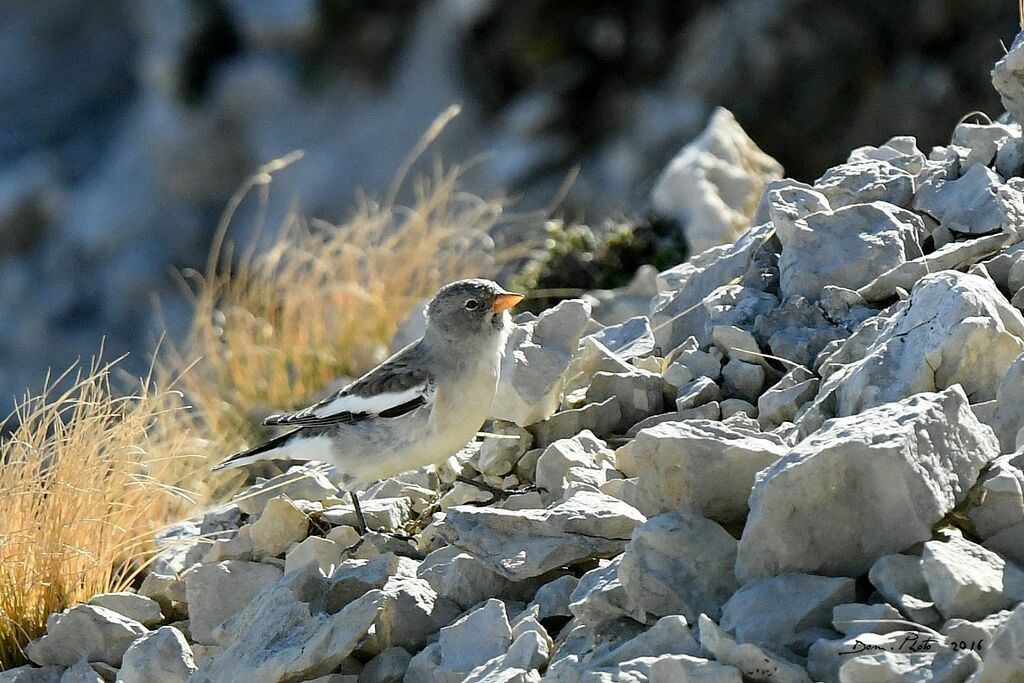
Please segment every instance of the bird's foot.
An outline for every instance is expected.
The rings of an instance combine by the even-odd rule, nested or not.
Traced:
[[[513,489],[503,489],[491,485],[484,482],[478,481],[462,475],[457,475],[455,480],[469,485],[491,494],[491,499],[484,501],[468,501],[466,505],[491,505],[497,502],[506,500],[512,496],[535,492],[542,492],[546,490],[534,485]]]

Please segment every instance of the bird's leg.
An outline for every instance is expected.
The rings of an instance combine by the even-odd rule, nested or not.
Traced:
[[[358,524],[358,530],[360,534],[360,540],[353,548],[358,546],[368,533],[369,529],[356,494],[353,490],[349,492],[351,497]],[[395,532],[389,532],[377,529],[373,532],[404,541],[415,541],[415,537]]]
[[[463,475],[458,475],[454,478],[459,482],[464,483],[491,494],[492,498],[488,501],[484,501],[483,504],[489,505],[499,501],[507,500],[511,496],[540,491],[544,490],[534,485],[524,487],[517,489],[502,489],[483,482],[472,479]]]
[[[358,523],[358,529],[360,536],[364,536],[367,534],[368,528],[356,494],[353,489],[350,493]]]

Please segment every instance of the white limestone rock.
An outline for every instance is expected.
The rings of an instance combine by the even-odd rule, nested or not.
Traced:
[[[995,409],[989,423],[997,435],[1002,452],[1007,453],[1016,450],[1018,434],[1024,426],[1024,412],[1020,408],[1024,400],[1024,352],[1014,359],[1007,369],[998,386],[995,397]],[[1024,439],[1020,445],[1024,447]]]
[[[779,262],[781,291],[787,297],[798,295],[816,301],[825,285],[835,285],[854,290],[869,283],[879,275],[909,260],[922,255],[920,240],[924,232],[923,222],[916,214],[885,202],[876,201],[812,213],[790,224],[782,223],[775,226],[782,246]]]
[[[915,191],[914,175],[906,170],[884,160],[874,159],[857,159],[832,167],[816,180],[813,187],[827,199],[830,206],[835,209],[851,205],[880,201],[906,208],[910,207]]]
[[[803,405],[814,398],[818,391],[820,381],[803,368],[795,368],[788,372],[775,384],[762,393],[757,400],[758,420],[763,430],[771,429],[785,422],[792,422]]]
[[[611,428],[616,431],[624,431],[646,417],[662,412],[664,399],[664,384],[660,374],[639,369],[634,369],[628,372],[620,373],[597,372],[593,377],[586,393],[586,402],[591,403],[600,403],[613,397],[618,399],[621,414],[619,422]]]
[[[1024,569],[1006,561],[998,555],[958,536],[945,541],[929,541],[925,543],[922,555],[922,574],[937,608],[947,618],[980,619],[990,614],[1010,607],[1024,600]]]
[[[81,658],[73,665],[65,670],[59,678],[59,683],[104,683],[102,678],[93,667],[85,658]]]
[[[737,561],[737,578],[743,583],[791,570],[852,577],[866,572],[877,558],[931,538],[931,527],[965,498],[983,466],[999,453],[992,430],[977,421],[960,386],[955,386],[940,393],[923,393],[899,402],[881,405],[854,416],[831,420],[758,476],[750,498],[750,514],[740,540]]]
[[[722,663],[734,666],[742,673],[745,679],[767,683],[811,683],[809,676],[801,666],[785,659],[776,653],[753,643],[738,643],[723,630],[716,625],[707,615],[701,614],[699,620],[699,634],[701,648],[706,655]]]
[[[579,408],[559,411],[546,420],[533,424],[529,428],[534,437],[534,445],[539,448],[545,448],[560,439],[571,438],[585,430],[601,435],[610,434],[622,420],[622,411],[618,398],[613,396],[600,403],[590,403]]]
[[[230,560],[214,564],[203,564],[195,566],[185,574],[185,584],[189,607],[191,638],[194,642],[211,645],[217,643],[212,631],[225,620],[246,607],[254,597],[266,587],[276,583],[283,575],[282,570],[272,565]]]
[[[693,409],[708,403],[716,401],[721,397],[720,388],[716,382],[707,377],[701,376],[679,389],[676,401],[676,410],[681,411]]]
[[[985,547],[1016,563],[1020,566],[1024,566],[1024,521],[1003,529],[984,541]]]
[[[29,643],[25,648],[25,653],[30,661],[43,667],[52,665],[71,666],[82,656],[91,662],[101,662],[117,668],[121,665],[123,655],[134,640],[148,631],[142,624],[105,607],[93,605],[77,605],[60,613],[52,614],[47,618],[47,634]]]
[[[932,601],[927,584],[924,579],[920,557],[901,554],[880,556],[874,563],[869,572],[869,580],[876,589],[886,600],[894,605],[910,620],[928,626],[937,626],[941,621],[941,616]]]
[[[982,475],[972,491],[967,514],[979,538],[984,541],[994,536],[1001,531],[1024,522],[1024,472],[1020,468],[1024,463],[1024,451],[996,458]]]
[[[358,677],[358,683],[402,683],[405,674],[412,658],[411,654],[403,648],[393,647],[385,650],[366,663]]]
[[[570,597],[579,584],[579,579],[570,575],[566,575],[542,585],[537,591],[532,601],[526,608],[530,609],[535,606],[537,610],[538,618],[542,620],[554,617],[571,617],[572,613],[569,609]]]
[[[623,662],[611,667],[594,668],[586,671],[584,678],[580,679],[578,673],[572,672],[566,677],[558,675],[550,679],[556,682],[563,683],[582,680],[589,682],[615,681],[625,683],[664,682],[681,683],[742,683],[743,679],[740,671],[734,667],[702,658],[683,654],[641,657]]]
[[[918,149],[916,137],[910,136],[895,136],[880,146],[862,146],[851,151],[848,157],[849,162],[868,160],[878,160],[885,161],[916,176],[921,173],[928,161],[927,157]]]
[[[402,497],[382,497],[364,500],[360,497],[360,506],[369,529],[398,530],[412,514],[412,501],[407,497]],[[354,507],[349,501],[345,503],[332,505],[323,511],[320,517],[326,523],[337,526],[344,525],[356,527],[358,522]]]
[[[132,643],[126,652],[117,679],[118,683],[185,683],[197,669],[192,650],[182,633],[172,626],[164,626],[141,637]]]
[[[694,256],[684,263],[662,272],[658,277],[659,294],[652,302],[651,322],[658,345],[664,349],[675,348],[692,336],[701,348],[710,341],[710,317],[702,303],[713,291],[725,283],[741,278],[748,270],[760,251],[769,248],[774,231],[771,225],[766,224],[750,229],[733,244],[712,248]]]
[[[248,524],[238,529],[234,534],[214,539],[201,559],[203,563],[214,563],[226,560],[235,560],[252,561],[254,557],[254,548],[251,536],[252,525]]]
[[[616,454],[616,461],[631,460],[635,465],[641,511],[648,515],[677,510],[702,516],[724,525],[741,522],[748,510],[748,499],[757,473],[785,455],[789,448],[779,437],[708,420],[691,420],[683,422],[665,422],[641,431],[633,441],[620,448]]]
[[[824,380],[814,403],[800,418],[801,434],[809,434],[830,417],[852,415],[879,404],[899,400],[916,393],[939,390],[959,383],[975,403],[996,398],[996,389],[1013,361],[1024,351],[1024,318],[1012,308],[990,280],[975,275],[944,271],[920,279],[907,300],[898,304],[890,317],[881,321],[874,338],[862,339],[855,335],[833,355],[835,366]]]
[[[399,574],[390,577],[381,589],[388,599],[374,624],[373,636],[360,644],[360,650],[374,655],[388,648],[398,646],[414,652],[422,649],[438,630],[455,619],[461,610],[455,602],[437,595],[428,582],[415,576]]]
[[[495,436],[482,438],[481,445],[476,464],[477,469],[481,474],[493,476],[504,476],[513,471],[517,462],[533,446],[533,436],[529,431],[513,423],[494,419],[486,432]]]
[[[719,625],[742,643],[769,644],[787,648],[801,655],[817,638],[834,636],[831,627],[833,610],[837,605],[852,602],[855,596],[853,579],[793,573],[786,573],[752,583],[740,589],[724,604]]]
[[[305,538],[308,532],[310,522],[306,512],[298,507],[294,502],[283,497],[275,497],[267,503],[258,519],[252,525],[250,533],[253,542],[254,552],[259,558],[270,558],[280,556],[293,544]]]
[[[647,316],[636,316],[619,324],[606,327],[598,332],[588,335],[581,340],[581,345],[585,345],[589,341],[597,342],[619,360],[626,361],[631,359],[649,356],[656,349],[656,342]]]
[[[468,672],[494,658],[504,654],[512,643],[512,633],[504,603],[492,598],[479,607],[469,612],[450,625],[440,629],[438,639],[441,649],[441,667],[449,671],[458,672]]]
[[[548,508],[513,511],[496,508],[457,507],[450,509],[442,525],[443,531],[450,540],[507,578],[517,580],[538,576],[552,569],[593,558],[614,556],[621,552],[633,529],[647,520],[640,512],[623,502],[594,490],[577,489],[566,492],[565,499]]]
[[[504,595],[513,589],[513,583],[468,553],[453,545],[448,545],[433,551],[422,561],[416,571],[418,577],[427,581],[437,594],[453,601],[461,607],[467,609],[487,599]]]
[[[1011,186],[1003,183],[997,174],[982,164],[974,164],[961,177],[951,180],[944,179],[937,176],[925,182],[918,191],[913,201],[914,209],[929,215],[939,222],[943,227],[957,233],[980,235],[995,233],[1005,233],[1019,238],[1021,229],[1024,225],[1024,194]]]
[[[721,419],[725,421],[736,416],[742,416],[753,420],[757,418],[758,414],[758,410],[756,406],[742,399],[736,398],[730,398],[720,402],[719,407]]]
[[[270,500],[279,497],[284,497],[291,500],[304,500],[314,502],[323,502],[339,495],[339,490],[326,476],[320,465],[313,463],[302,463],[293,466],[284,473],[268,480],[261,481],[241,492],[233,502],[244,513],[251,516],[259,515]]]
[[[832,627],[844,635],[851,636],[863,633],[875,633],[882,634],[905,629],[906,623],[893,623],[905,621],[903,615],[894,607],[887,603],[870,604],[852,603],[844,603],[834,607],[832,617]]]
[[[341,561],[341,553],[345,549],[332,540],[315,536],[311,536],[290,548],[286,554],[285,559],[284,571],[287,575],[312,561],[325,575],[329,575]]]
[[[653,517],[635,529],[622,557],[618,577],[625,590],[636,619],[646,623],[653,617],[681,614],[694,623],[702,612],[718,619],[723,604],[738,588],[734,574],[737,541],[717,524],[700,516],[684,513],[670,512]]]
[[[1018,605],[1009,617],[987,642],[982,653],[982,663],[973,677],[969,679],[969,683],[1016,683],[1024,678],[1024,605]]]
[[[597,627],[607,622],[630,614],[632,610],[628,597],[618,575],[622,559],[621,554],[609,562],[587,572],[581,577],[577,586],[570,596],[569,608],[572,614],[582,623],[591,627]]]
[[[219,683],[230,679],[251,683],[273,683],[290,680],[303,680],[329,674],[347,658],[365,636],[391,598],[381,591],[371,590],[334,613],[325,612],[321,596],[327,591],[328,581],[315,567],[308,566],[266,587],[219,632],[224,648],[201,663],[189,683]]]
[[[104,607],[140,623],[149,628],[159,625],[164,619],[159,604],[150,598],[130,592],[98,593],[88,600],[88,604]]]
[[[537,486],[544,490],[546,499],[550,501],[561,499],[568,474],[572,468],[583,468],[598,471],[602,469],[602,465],[609,466],[614,458],[614,452],[607,448],[607,444],[587,429],[570,438],[558,440],[546,447],[537,461],[535,482]]]
[[[991,166],[1000,150],[1011,141],[1020,139],[1020,129],[1000,123],[979,124],[962,122],[955,127],[951,141],[953,145],[970,150],[966,158],[960,163],[965,171],[975,164],[985,166]]]
[[[57,665],[41,667],[41,668],[28,665],[12,668],[0,673],[0,683],[60,683],[61,676],[67,667]]]
[[[839,683],[902,683],[920,680],[932,683],[962,683],[974,672],[980,662],[978,655],[968,651],[939,650],[926,653],[884,652],[846,658],[837,672]]]
[[[734,358],[728,361],[723,369],[723,389],[726,395],[744,400],[749,403],[758,401],[764,383],[766,374],[764,368],[759,364],[748,363]]]
[[[1012,614],[1010,610],[1002,610],[977,621],[971,621],[957,618],[949,619],[940,630],[948,646],[966,650],[981,651],[986,643],[990,640],[997,630],[1005,624]]]
[[[658,180],[651,195],[652,206],[657,213],[677,219],[683,225],[690,253],[699,253],[710,247],[734,242],[751,225],[750,221],[759,198],[769,182],[781,178],[782,168],[774,159],[762,152],[746,134],[727,109],[717,108],[701,135],[684,147],[669,164]]]
[[[655,657],[663,655],[683,654],[697,657],[701,654],[701,649],[694,637],[685,618],[679,615],[669,615],[658,619],[653,626],[624,642],[615,642],[598,645],[584,660],[586,668],[609,667],[627,661],[643,657]]]
[[[590,305],[580,300],[566,300],[541,314],[537,319],[516,327],[510,337],[501,366],[501,374],[491,412],[492,417],[508,421],[524,427],[551,417],[558,409],[565,380],[564,374],[577,351],[579,341],[590,319]]]

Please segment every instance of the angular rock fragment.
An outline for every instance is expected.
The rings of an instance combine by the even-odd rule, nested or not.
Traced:
[[[250,683],[273,683],[277,681],[303,680],[330,673],[350,655],[380,615],[390,598],[381,591],[371,590],[333,614],[326,612],[322,601],[316,598],[326,593],[328,582],[315,568],[308,567],[266,587],[231,621],[230,628],[222,629],[223,650],[202,662],[189,683],[218,683],[229,680],[246,681]]]
[[[466,614],[450,625],[440,629],[438,639],[441,649],[441,667],[449,671],[468,672],[480,665],[507,652],[512,642],[512,632],[504,605],[500,600],[490,599],[478,608]]]
[[[512,511],[495,508],[458,507],[450,509],[443,523],[443,531],[454,544],[464,549],[507,578],[517,580],[538,576],[552,569],[591,558],[612,556],[621,552],[634,527],[647,519],[638,511],[621,501],[596,491],[576,490],[550,508]]]
[[[339,491],[324,474],[319,465],[311,463],[303,463],[292,466],[285,473],[258,483],[248,488],[233,501],[243,513],[252,516],[259,515],[270,500],[280,496],[292,500],[304,500],[314,502],[323,502],[338,495]]]
[[[909,620],[928,626],[934,626],[941,622],[941,617],[932,601],[927,584],[924,580],[920,557],[898,554],[881,556],[874,563],[869,572],[869,579],[878,592],[889,602],[898,607]]]
[[[671,511],[681,511],[702,516],[724,525],[736,523],[744,518],[756,474],[783,456],[790,449],[779,437],[705,420],[691,420],[683,422],[665,422],[641,431],[634,440],[619,449],[615,459],[628,458],[634,462],[638,480],[638,494],[643,513],[650,515]]]
[[[925,543],[922,555],[922,574],[937,608],[947,618],[980,619],[987,615],[1012,606],[1024,600],[1024,569],[1006,561],[995,553],[962,538],[955,537],[947,541],[930,541]]]
[[[185,576],[186,593],[188,598],[191,636],[193,641],[203,644],[216,644],[212,631],[225,620],[246,607],[252,599],[266,587],[276,583],[283,574],[282,569],[266,564],[236,561],[225,561],[220,563],[199,565],[189,570]]]
[[[954,180],[932,178],[919,189],[913,203],[915,209],[933,217],[945,228],[955,233],[982,235],[993,233],[1006,233],[1019,239],[1021,230],[1024,225],[1024,195],[1009,185],[1003,183],[997,174],[982,164],[974,164],[962,176]]]
[[[850,417],[831,420],[758,476],[750,498],[750,513],[738,549],[737,578],[743,583],[788,571],[800,571],[852,577],[866,572],[877,558],[931,538],[931,527],[963,500],[984,465],[999,453],[992,430],[977,421],[959,385],[939,393],[923,393],[898,402],[872,408]]]
[[[617,398],[621,414],[619,423],[612,428],[616,431],[624,431],[644,418],[661,412],[663,408],[664,385],[660,375],[635,368],[629,373],[615,373],[599,372],[595,374],[586,393],[586,402],[591,403],[600,403],[611,398]]]
[[[600,435],[609,434],[620,424],[622,413],[618,398],[613,396],[600,403],[590,403],[580,408],[560,411],[543,421],[533,424],[529,428],[534,437],[534,445],[540,448],[544,448],[560,439],[570,438],[585,430]]]
[[[924,232],[924,225],[916,214],[885,202],[871,202],[810,214],[789,226],[782,224],[776,226],[782,247],[779,263],[782,293],[787,297],[798,295],[816,302],[825,285],[835,285],[854,290],[870,282],[879,275],[909,260],[922,255],[920,240]]]
[[[692,335],[701,347],[710,341],[709,314],[702,304],[709,294],[724,283],[740,278],[746,273],[758,252],[768,248],[775,231],[771,225],[762,225],[747,231],[732,245],[711,248],[693,257],[686,262],[659,274],[659,296],[652,301],[652,324],[658,344],[664,349],[676,348]]]
[[[873,159],[860,159],[850,161],[828,169],[814,184],[814,189],[824,195],[833,209],[876,201],[889,203],[900,207],[909,208],[914,196],[915,186],[913,174],[885,160]]]
[[[150,628],[161,623],[164,618],[158,603],[150,598],[129,592],[100,593],[89,599],[88,604],[97,605],[109,609]]]
[[[293,544],[305,538],[308,532],[310,520],[306,513],[293,502],[283,497],[277,497],[268,501],[259,518],[252,525],[250,534],[253,542],[254,551],[257,556],[267,558],[279,556]]]
[[[581,300],[567,300],[546,311],[535,320],[516,327],[510,338],[501,367],[501,375],[491,412],[492,417],[512,422],[520,426],[524,426],[547,419],[558,409],[565,380],[564,374],[576,353],[580,337],[584,332],[590,316],[590,306]]]
[[[548,500],[561,500],[567,475],[574,468],[592,469],[596,472],[609,467],[614,455],[605,442],[597,438],[588,430],[584,430],[572,438],[559,440],[546,447],[537,462],[535,482],[537,486],[544,490]]]
[[[854,583],[853,579],[793,573],[786,573],[742,587],[723,605],[720,623],[721,628],[735,635],[737,641],[745,643],[768,644],[784,647],[801,654],[818,638],[832,636],[831,626],[833,609],[840,604],[851,602],[854,597]]]
[[[722,605],[738,588],[733,572],[737,542],[725,530],[710,520],[691,514],[671,512],[653,517],[635,529],[622,557],[618,572],[618,578],[626,592],[635,617],[648,622],[647,614],[658,617],[679,613],[694,622],[702,613],[718,619]]]
[[[1018,605],[1009,617],[985,644],[982,654],[982,662],[974,677],[970,679],[970,683],[1016,683],[1024,674],[1024,605]]]
[[[118,682],[123,683],[185,683],[197,669],[192,650],[181,632],[174,627],[164,626],[141,637],[132,643],[125,653],[122,666],[118,674]]]
[[[657,182],[651,196],[653,207],[659,214],[677,219],[684,227],[690,253],[699,253],[710,247],[734,242],[750,225],[751,215],[767,183],[782,177],[782,166],[758,148],[742,129],[728,110],[718,107],[700,136],[683,148],[669,164]]]
[[[116,667],[120,666],[125,652],[135,639],[149,631],[142,624],[104,607],[92,605],[78,605],[58,614],[51,614],[47,620],[47,634],[25,646],[25,653],[31,661],[42,666],[57,665],[70,666],[83,657],[92,662],[100,662]]]
[[[767,649],[752,643],[738,643],[724,631],[717,626],[707,615],[701,615],[699,621],[700,642],[703,653],[721,663],[735,666],[747,679],[772,683],[811,683],[807,672],[800,666]]]

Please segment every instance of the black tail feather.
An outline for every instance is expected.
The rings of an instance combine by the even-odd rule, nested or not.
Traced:
[[[259,455],[278,448],[289,442],[301,429],[297,429],[269,440],[253,448],[236,453],[217,465],[210,468],[214,471],[246,465],[261,459],[254,457]]]

